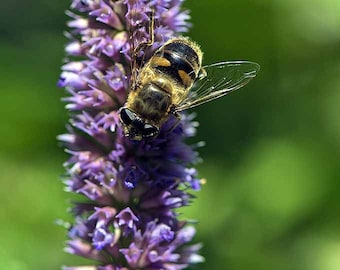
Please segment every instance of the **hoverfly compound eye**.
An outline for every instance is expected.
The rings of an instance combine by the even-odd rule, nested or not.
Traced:
[[[149,124],[145,124],[142,130],[142,136],[145,137],[153,137],[157,135],[158,135],[159,131],[157,127],[154,126]]]
[[[122,108],[120,111],[120,116],[121,120],[125,125],[129,125],[132,124],[132,123],[136,118],[135,114],[130,110],[126,108]]]

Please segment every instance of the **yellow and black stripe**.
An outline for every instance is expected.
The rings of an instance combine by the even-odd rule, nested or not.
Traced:
[[[197,77],[198,72],[200,68],[200,58],[198,54],[192,47],[192,46],[187,39],[179,39],[177,40],[173,40],[165,45],[152,57],[151,62],[151,67],[157,71],[163,74],[174,81],[178,84],[185,88],[187,88],[191,86]]]

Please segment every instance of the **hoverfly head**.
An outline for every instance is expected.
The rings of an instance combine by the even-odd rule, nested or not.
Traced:
[[[132,140],[140,141],[147,138],[151,139],[157,136],[159,132],[159,128],[158,127],[147,122],[132,110],[126,107],[123,107],[120,111],[120,119],[124,127],[124,134]]]

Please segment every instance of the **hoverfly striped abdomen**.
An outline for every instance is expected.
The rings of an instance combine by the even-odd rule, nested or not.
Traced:
[[[181,87],[186,88],[190,88],[195,80],[199,71],[201,67],[201,52],[196,45],[193,49],[193,43],[184,38],[180,38],[166,44],[159,50],[155,54],[151,59],[151,67],[179,85]]]

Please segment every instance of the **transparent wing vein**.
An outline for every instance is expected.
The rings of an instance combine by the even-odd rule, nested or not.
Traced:
[[[230,61],[226,62],[222,62],[202,67],[206,73],[205,77],[199,80],[197,80],[186,98],[177,106],[175,111],[178,112],[197,106],[210,101],[221,97],[246,85],[251,79],[255,77],[260,68],[260,66],[256,63],[248,61]]]

